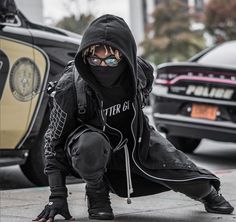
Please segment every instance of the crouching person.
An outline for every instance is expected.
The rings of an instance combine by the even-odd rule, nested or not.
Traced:
[[[49,198],[49,202],[34,221],[54,221],[55,215],[60,214],[67,219],[73,219],[69,213],[67,201],[67,190],[65,182],[66,176],[71,173],[80,176],[86,183],[86,190],[89,219],[106,220],[112,220],[114,216],[109,196],[110,191],[122,197],[127,197],[127,202],[131,202],[130,198],[174,190],[203,203],[207,212],[223,214],[230,214],[235,209],[219,194],[220,180],[216,176],[207,170],[198,167],[183,153],[177,149],[149,125],[148,120],[142,110],[145,104],[145,100],[150,92],[153,79],[153,68],[145,61],[136,55],[136,45],[132,33],[123,19],[112,15],[103,15],[92,22],[85,32],[75,60],[68,65],[64,74],[57,85],[53,103],[53,107],[50,117],[50,124],[45,137],[46,141],[45,150],[46,166],[45,171],[48,175],[51,194]]]

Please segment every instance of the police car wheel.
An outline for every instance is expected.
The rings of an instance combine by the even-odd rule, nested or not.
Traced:
[[[193,153],[196,148],[197,148],[201,141],[201,139],[196,139],[183,137],[173,136],[168,136],[168,134],[166,138],[177,148],[177,149],[182,151],[186,153]]]
[[[26,177],[33,183],[38,186],[47,186],[48,184],[48,179],[46,175],[44,173],[45,160],[44,159],[44,137],[47,127],[41,127],[41,131],[38,136],[36,142],[32,144],[31,148],[29,152],[29,155],[24,165],[20,165],[21,169]]]

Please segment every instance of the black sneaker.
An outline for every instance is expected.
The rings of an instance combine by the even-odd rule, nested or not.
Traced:
[[[213,189],[211,193],[204,198],[202,200],[205,206],[205,210],[210,213],[226,214],[230,214],[233,212],[234,208],[229,202],[225,200],[225,198],[214,189]]]
[[[86,185],[86,191],[88,206],[89,219],[102,220],[112,220],[114,219],[114,215],[111,206],[111,204],[109,196],[109,189],[107,185],[104,184],[106,183],[102,183],[98,188],[94,188],[88,187]]]

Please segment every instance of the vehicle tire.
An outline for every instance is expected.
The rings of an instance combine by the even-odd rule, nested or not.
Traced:
[[[201,139],[196,139],[183,137],[173,136],[168,136],[168,134],[166,138],[177,148],[177,149],[182,151],[186,153],[193,153],[196,148],[197,148],[201,141]]]
[[[47,129],[47,123],[43,123],[40,132],[37,137],[35,143],[31,144],[31,148],[29,152],[29,156],[28,156],[26,161],[25,164],[21,165],[20,167],[26,177],[33,183],[38,186],[47,186],[48,184],[48,179],[46,175],[44,173],[45,160],[44,155],[44,136]]]

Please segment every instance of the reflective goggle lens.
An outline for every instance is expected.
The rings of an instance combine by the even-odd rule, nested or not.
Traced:
[[[95,56],[90,56],[86,58],[88,59],[87,60],[89,64],[93,66],[97,66],[101,65],[102,61],[105,62],[106,65],[109,66],[113,67],[117,66],[120,60],[119,60],[113,56],[110,56],[106,58],[99,58]]]

